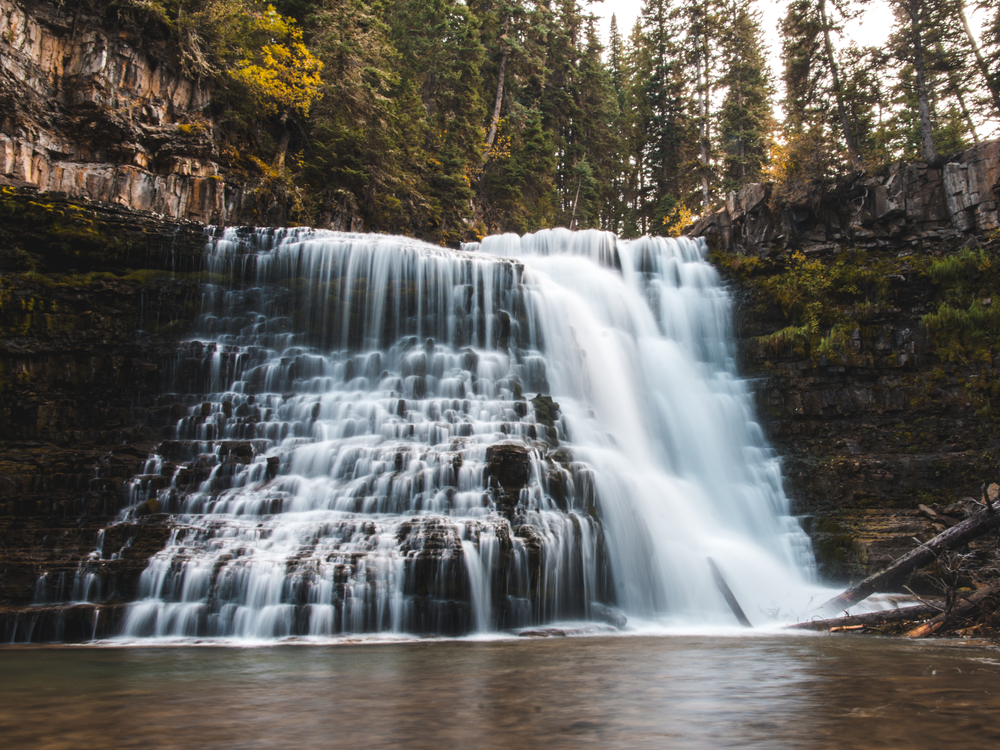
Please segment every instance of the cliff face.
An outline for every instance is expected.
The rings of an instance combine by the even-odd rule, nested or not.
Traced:
[[[833,578],[859,578],[912,548],[914,535],[925,539],[940,530],[918,505],[944,507],[964,496],[980,497],[980,484],[996,479],[998,448],[994,386],[1000,361],[993,315],[997,284],[991,261],[999,251],[997,201],[1000,190],[1000,144],[991,141],[965,152],[941,167],[898,163],[880,177],[857,176],[833,183],[817,184],[796,199],[775,199],[772,185],[752,185],[731,196],[725,209],[700,221],[692,233],[708,238],[719,267],[731,278],[738,300],[738,327],[744,372],[755,379],[760,412],[770,439],[783,456],[787,490],[813,539],[822,571]],[[944,305],[958,317],[955,326],[931,329]]]
[[[199,267],[203,237],[202,225],[168,220],[108,206],[80,203],[63,197],[7,187],[0,189],[0,632],[4,621],[2,605],[31,603],[37,578],[45,572],[68,598],[80,563],[94,550],[99,531],[109,525],[126,500],[123,489],[169,422],[170,405],[162,402],[165,363],[174,359],[178,339],[187,333],[200,290]],[[162,545],[168,532],[154,520],[146,519],[114,533],[126,554],[111,563],[109,582],[123,594],[133,590],[147,557]],[[93,609],[61,621],[72,632],[93,623]],[[58,634],[38,631],[43,640]]]
[[[919,163],[896,163],[884,174],[870,177],[861,173],[841,180],[815,183],[799,194],[774,198],[772,184],[753,184],[729,196],[725,208],[698,221],[690,234],[707,238],[710,244],[723,252],[748,253],[801,250],[804,254],[819,257],[846,247],[941,250],[937,243],[971,238],[996,229],[1000,223],[997,204],[1000,199],[1000,141],[989,141],[962,152],[940,167]]]
[[[9,185],[26,185],[178,218],[221,224],[233,215],[240,193],[228,187],[219,166],[213,138],[213,124],[207,113],[211,87],[187,80],[176,66],[140,47],[138,38],[104,29],[97,20],[79,12],[73,17],[42,2],[0,0],[0,179]]]

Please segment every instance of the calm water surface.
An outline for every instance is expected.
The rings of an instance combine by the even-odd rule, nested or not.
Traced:
[[[827,636],[759,636],[600,637],[534,640],[415,642],[321,646],[113,648],[11,648],[0,650],[0,743],[3,748],[444,748],[706,748],[729,747],[808,748],[1000,748],[1000,649],[985,645]]]

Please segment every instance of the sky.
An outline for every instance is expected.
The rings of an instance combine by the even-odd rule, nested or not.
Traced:
[[[836,48],[852,42],[860,46],[881,46],[886,42],[893,29],[894,19],[890,3],[886,0],[873,0],[868,3],[862,16],[846,26],[844,33],[845,39],[833,40]],[[783,96],[781,77],[782,67],[780,55],[781,47],[779,31],[780,23],[786,12],[787,0],[757,0],[756,5],[763,14],[762,24],[774,83],[778,89],[778,100]],[[599,0],[590,2],[589,11],[602,18],[600,26],[606,42],[612,13],[616,16],[620,33],[627,40],[644,4],[643,0]],[[974,33],[981,31],[985,16],[971,7],[973,3],[967,2],[966,7]],[[994,137],[1000,133],[1000,122],[991,120],[982,124],[979,136]],[[780,106],[776,111],[776,115],[781,118]]]
[[[858,44],[877,46],[883,44],[889,36],[893,22],[893,18],[889,3],[876,1],[870,3],[863,17],[845,30],[847,35]],[[643,5],[643,0],[605,0],[590,3],[589,10],[602,18],[601,27],[606,40],[612,14],[616,15],[620,33],[627,39]],[[778,29],[786,10],[787,0],[758,0],[757,5],[763,13],[763,25],[771,66],[776,78],[780,76],[780,39]]]

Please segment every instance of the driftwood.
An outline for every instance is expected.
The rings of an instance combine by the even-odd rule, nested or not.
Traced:
[[[825,609],[843,610],[879,591],[885,591],[896,585],[909,573],[932,562],[940,553],[962,545],[1000,526],[1000,514],[991,503],[986,508],[960,523],[944,531],[906,555],[900,558],[887,568],[865,579],[824,604]]]
[[[982,610],[984,606],[990,603],[996,604],[995,598],[1000,598],[1000,582],[981,588],[965,597],[961,597],[949,611],[940,613],[932,619],[905,633],[905,637],[912,638],[920,638],[934,633],[941,629],[947,624],[954,624],[955,620],[962,619],[970,620]]]
[[[942,608],[927,604],[923,604],[892,609],[828,619],[801,622],[785,626],[786,629],[825,631],[834,631],[870,628],[875,628],[896,623],[917,620],[940,613]]]
[[[712,558],[708,557],[707,561],[716,584],[736,618],[743,627],[752,627],[752,625],[742,609],[720,570]]]

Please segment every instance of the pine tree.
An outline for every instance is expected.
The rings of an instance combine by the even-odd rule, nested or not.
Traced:
[[[968,87],[966,71],[974,69],[971,51],[963,45],[966,39],[953,3],[948,0],[893,0],[897,25],[888,45],[891,54],[901,63],[901,72],[894,90],[898,109],[895,126],[903,154],[930,162],[936,161],[939,153],[949,154],[962,149],[968,144],[968,136],[976,137],[972,111],[969,105],[974,92]]]
[[[612,14],[610,22],[607,70],[613,95],[613,128],[617,141],[615,153],[608,155],[616,162],[610,172],[609,187],[605,201],[603,227],[620,234],[625,231],[627,221],[629,196],[630,148],[629,76],[626,47],[618,27],[616,15]]]
[[[863,156],[857,142],[856,124],[850,118],[851,104],[846,101],[837,50],[833,46],[832,34],[841,31],[842,21],[854,16],[844,0],[791,0],[782,23],[782,56],[784,67],[786,125],[792,137],[802,143],[827,144],[826,148],[838,148],[853,167],[863,165]],[[818,164],[811,154],[807,160]]]
[[[927,75],[928,35],[933,33],[930,27],[933,16],[933,10],[927,0],[894,0],[893,4],[897,20],[897,30],[894,40],[894,45],[898,55],[912,66],[920,132],[921,156],[926,162],[931,162],[938,158],[933,136],[934,129],[931,113],[931,93]]]
[[[596,18],[586,18],[585,44],[579,64],[577,89],[578,113],[574,128],[581,153],[574,168],[577,174],[577,187],[569,223],[570,228],[600,227],[608,229],[612,220],[608,210],[612,197],[612,183],[619,168],[621,141],[618,129],[618,99],[612,83],[611,76],[602,59],[603,51],[595,26]]]
[[[652,234],[664,234],[683,217],[693,186],[689,170],[684,169],[691,156],[691,146],[694,141],[694,124],[690,116],[690,98],[684,73],[683,48],[675,41],[680,38],[674,25],[669,0],[647,0],[642,11],[642,42],[648,49],[648,56],[643,60],[649,69],[637,71],[645,83],[643,104],[645,111],[643,155],[645,189],[640,213],[644,220],[644,228]]]
[[[941,0],[946,3],[952,2],[956,13],[956,20],[960,21],[963,37],[963,45],[970,52],[975,63],[975,68],[981,77],[988,93],[988,101],[994,117],[1000,116],[1000,73],[997,68],[1000,61],[1000,0],[980,0],[978,4],[990,14],[986,31],[986,48],[981,50],[969,23],[964,0]]]
[[[393,42],[401,55],[401,75],[403,83],[413,86],[423,104],[427,125],[423,147],[427,157],[424,180],[432,209],[428,226],[416,228],[419,234],[440,242],[454,243],[472,235],[473,197],[471,177],[480,167],[483,150],[482,124],[485,114],[481,96],[482,83],[480,75],[484,53],[480,40],[477,20],[466,5],[456,0],[404,0],[393,5],[387,14]]]
[[[484,90],[493,102],[493,110],[484,126],[487,137],[482,168],[475,181],[477,214],[487,232],[515,231],[522,232],[553,225],[557,202],[554,191],[555,169],[555,146],[553,133],[545,127],[544,103],[549,75],[547,55],[554,15],[544,4],[507,0],[500,2],[487,0],[473,4],[483,18],[483,36],[489,59],[484,77]],[[499,86],[499,72],[506,51],[503,86]],[[496,113],[494,141],[490,144],[489,135],[494,125]]]
[[[399,82],[399,56],[389,38],[389,30],[369,4],[359,0],[326,0],[307,21],[313,30],[311,45],[324,63],[322,97],[314,108],[305,158],[305,180],[321,205],[316,221],[340,229],[382,228],[397,227],[400,232],[412,227],[413,215],[403,204],[423,204],[423,199],[412,196],[413,190],[404,189],[414,181],[403,177],[404,159],[397,146],[400,104],[406,101]]]
[[[768,158],[772,132],[775,126],[771,102],[774,90],[761,42],[760,13],[740,7],[734,9],[732,24],[723,34],[723,63],[726,69],[719,82],[725,93],[719,117],[719,133],[723,154],[723,191],[736,190],[750,182],[759,181]]]

